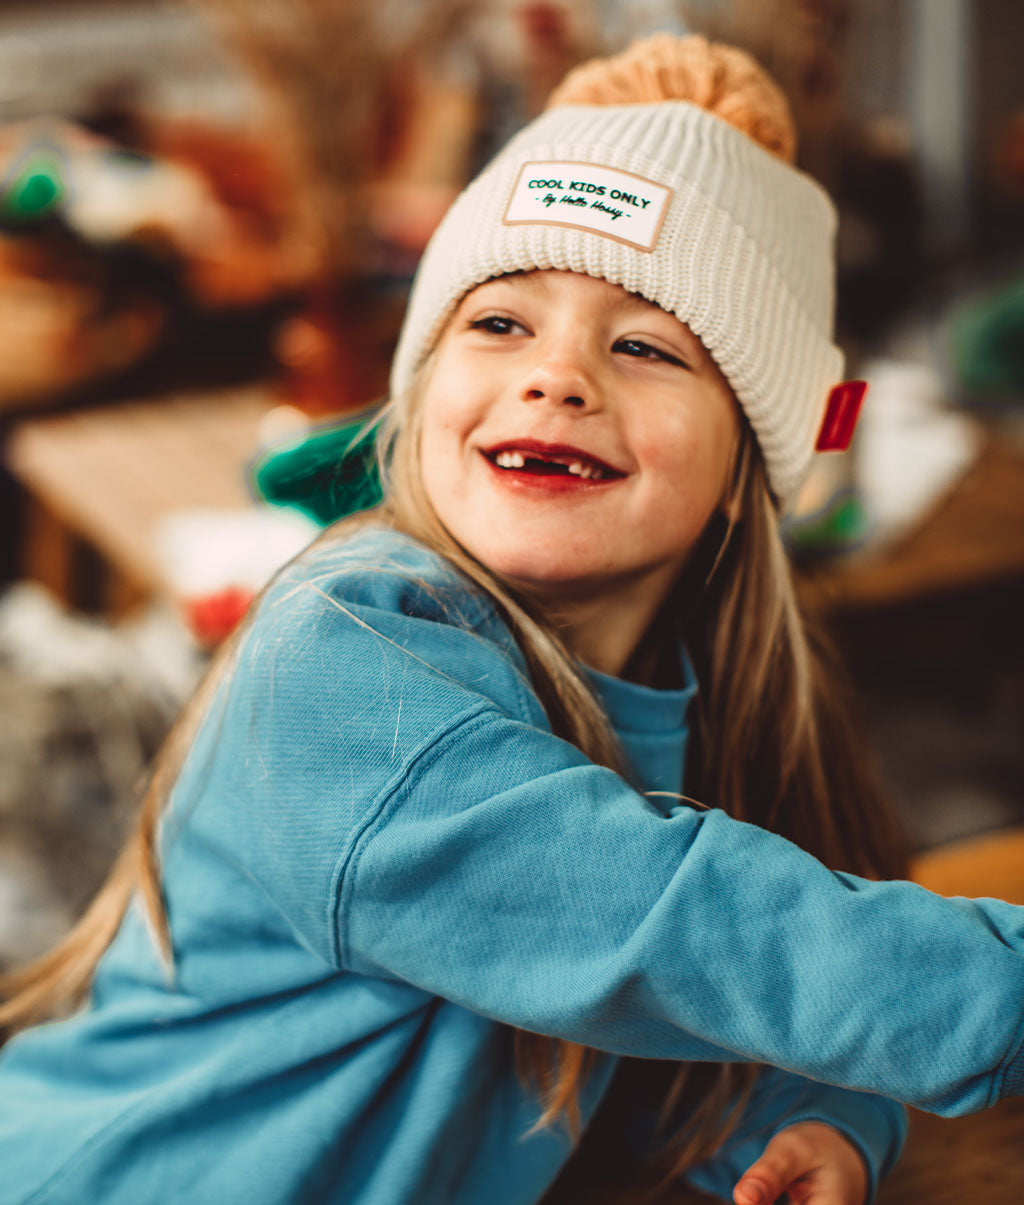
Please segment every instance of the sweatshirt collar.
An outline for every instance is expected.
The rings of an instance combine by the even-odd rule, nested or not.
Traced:
[[[620,733],[678,732],[686,728],[686,714],[697,692],[697,680],[686,648],[680,645],[679,652],[683,683],[680,688],[668,690],[657,689],[616,678],[584,666],[585,672],[599,694],[615,730]]]

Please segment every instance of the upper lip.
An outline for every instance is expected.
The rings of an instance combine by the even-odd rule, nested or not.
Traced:
[[[607,473],[622,476],[625,472],[592,453],[570,444],[549,442],[532,438],[517,438],[504,440],[481,449],[489,459],[504,451],[516,451],[533,454],[539,458],[564,460],[568,459],[595,465]]]

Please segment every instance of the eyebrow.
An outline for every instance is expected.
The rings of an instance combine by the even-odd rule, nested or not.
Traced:
[[[507,281],[518,281],[529,287],[545,292],[550,292],[550,282],[548,277],[544,274],[546,270],[527,270],[519,269],[511,272],[502,273],[484,280],[474,287],[478,288]],[[607,281],[605,282],[622,288],[627,301],[636,308],[645,308],[652,307],[668,314],[658,303],[649,300],[639,293],[617,285],[616,282]],[[605,280],[599,276],[591,279]],[[578,275],[589,275],[584,272]]]
[[[536,288],[548,290],[548,283],[546,278],[542,278],[539,272],[532,270],[530,271],[519,269],[514,271],[499,274],[488,278],[473,288],[479,288],[508,281],[521,281]]]

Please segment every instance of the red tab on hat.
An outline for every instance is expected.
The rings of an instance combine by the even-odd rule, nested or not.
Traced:
[[[825,412],[815,447],[815,451],[845,451],[849,446],[867,388],[867,382],[859,379],[840,383],[831,389],[826,404]]]

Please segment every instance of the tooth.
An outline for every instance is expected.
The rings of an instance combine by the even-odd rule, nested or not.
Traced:
[[[567,465],[568,473],[579,476],[585,476],[584,467],[581,462],[572,462]]]
[[[508,454],[509,458],[509,467],[516,468],[523,468],[525,464],[525,458],[520,452],[512,452]]]

